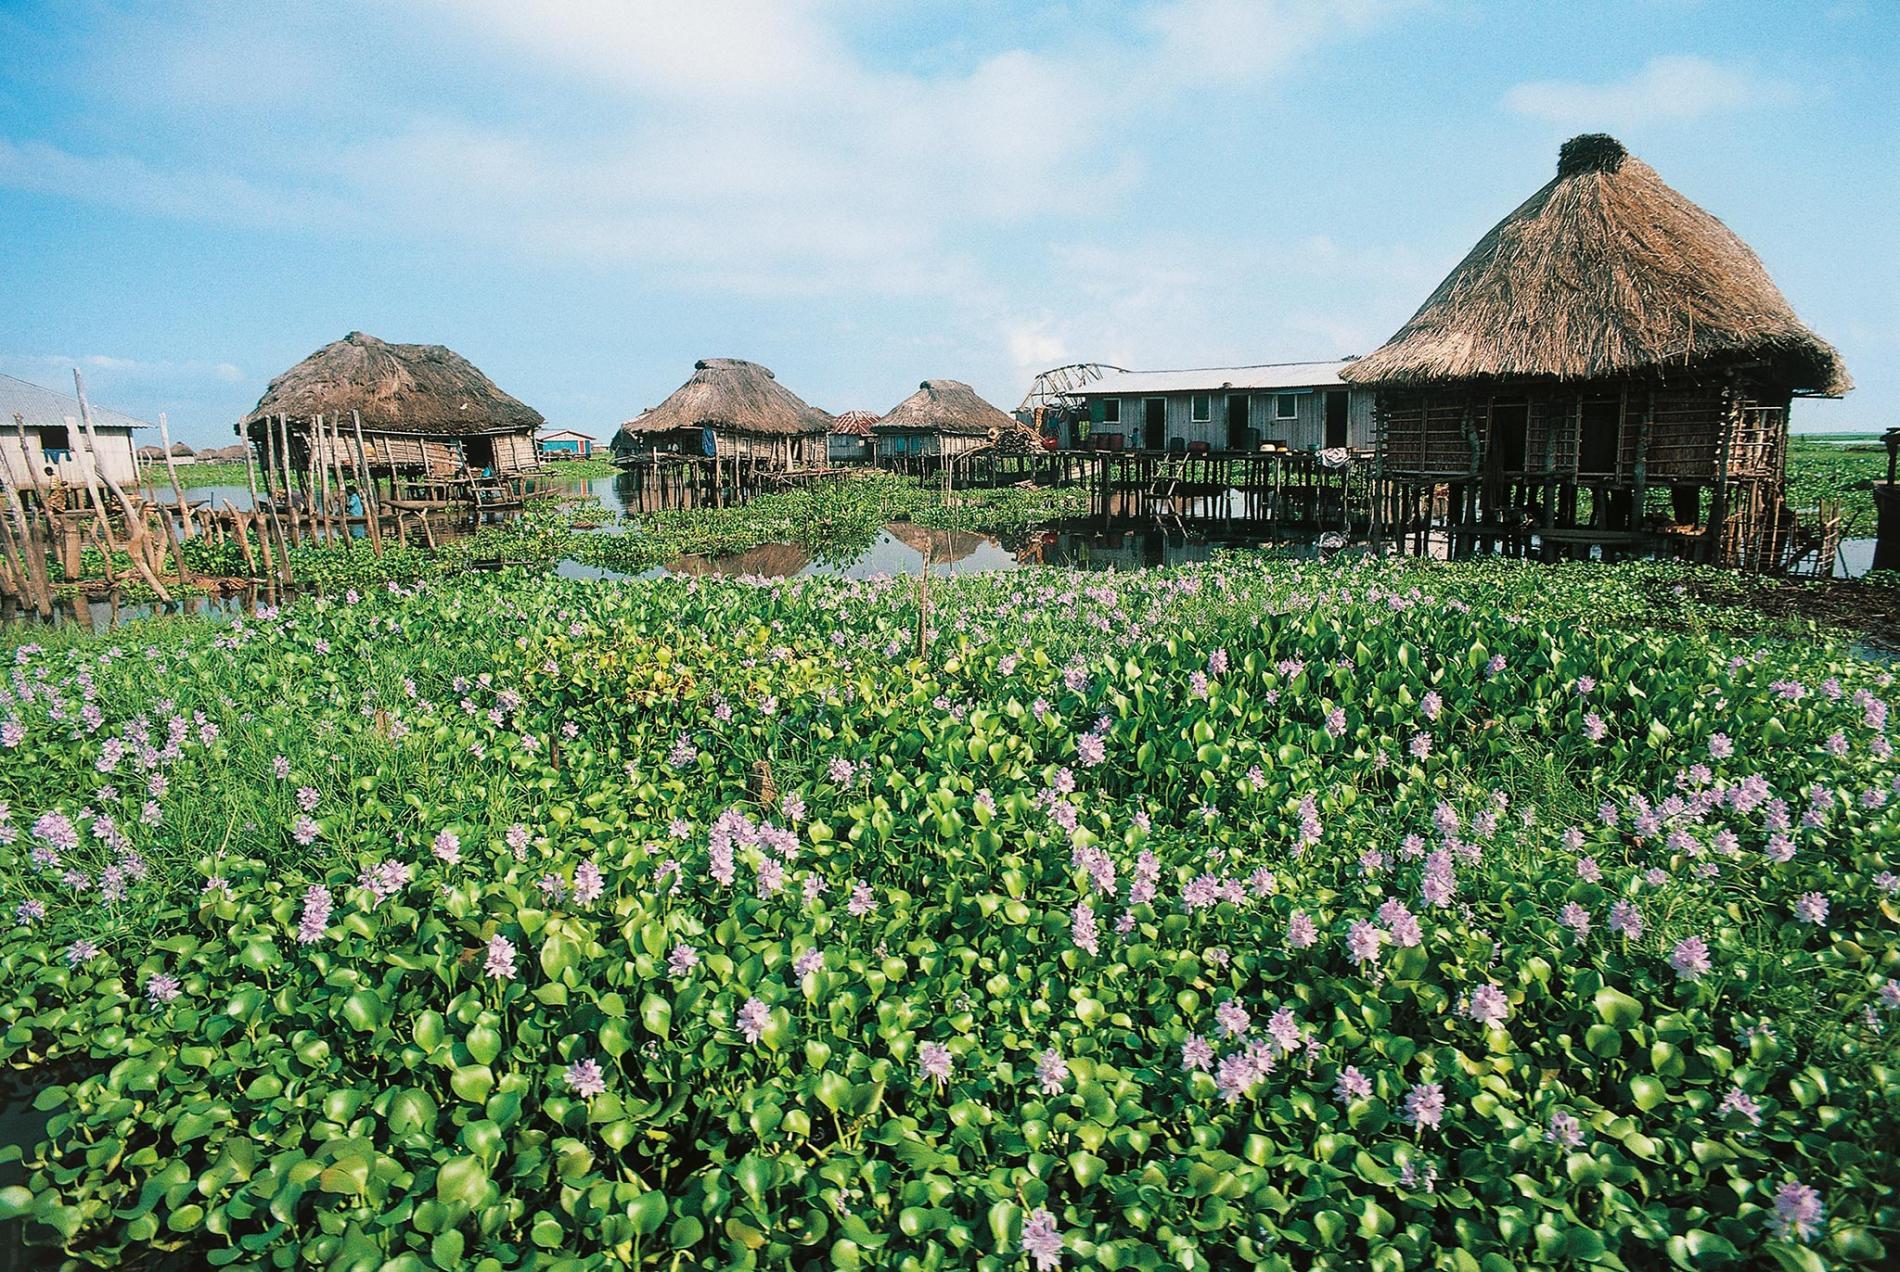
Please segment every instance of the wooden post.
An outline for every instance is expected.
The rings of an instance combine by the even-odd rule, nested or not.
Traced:
[[[184,498],[182,486],[171,450],[166,412],[160,412],[158,421],[162,445],[165,453],[165,461],[174,491],[183,537],[190,537],[192,532],[191,515]]]
[[[260,548],[265,571],[275,573],[275,564],[269,540],[263,529],[262,523],[264,514],[260,506],[256,476],[255,442],[247,429],[239,434],[244,437],[247,485],[251,505],[249,517],[237,523],[237,530],[241,538],[246,536],[251,525],[255,525],[258,531]]]
[[[238,533],[238,539],[249,576],[254,580],[257,576],[257,563],[248,537],[244,532],[243,517],[228,498],[225,501],[225,506]]]
[[[317,532],[320,540],[329,546],[334,546],[335,540],[330,500],[328,463],[322,458],[325,447],[323,414],[317,413],[312,419],[307,466],[312,489],[314,510],[317,516]]]
[[[24,482],[12,475],[9,463],[7,489],[9,511],[20,534],[28,565],[37,593],[34,603],[42,618],[52,617],[50,577],[46,565],[45,548],[38,543],[35,533],[36,521],[29,516],[19,492],[33,485],[31,467],[28,461],[23,416],[16,411],[13,417],[21,448],[21,464],[26,473]],[[49,543],[55,532],[54,519],[43,498],[40,503],[40,511],[46,522]]]
[[[304,537],[304,528],[294,496],[294,480],[290,453],[286,414],[280,412],[277,417],[276,450],[284,487],[285,518],[290,538],[295,543],[301,543]]]
[[[181,588],[190,588],[193,578],[183,557],[181,540],[175,530],[170,516],[156,497],[155,490],[147,472],[146,477],[146,494],[150,504],[158,515],[166,543],[173,559]],[[182,491],[177,480],[175,467],[171,467],[172,482],[182,511],[183,505]],[[161,439],[166,435],[165,414],[160,413]],[[168,468],[172,464],[168,446],[166,454]]]
[[[339,417],[332,415],[328,443],[329,456],[328,471],[333,480],[334,497],[345,549],[353,552],[353,536],[351,531],[348,488],[344,472],[342,438]]]
[[[145,532],[137,513],[115,479],[98,467],[99,448],[81,373],[75,367],[74,374],[76,390],[81,409],[81,417],[90,451],[91,465],[119,501],[125,513],[128,534],[132,538],[127,548],[134,564],[163,603],[169,604],[172,598],[140,551]],[[102,524],[105,519],[101,510]]]
[[[363,436],[359,412],[353,409],[352,414],[360,482],[373,551],[380,558],[383,552],[381,535],[379,499]]]

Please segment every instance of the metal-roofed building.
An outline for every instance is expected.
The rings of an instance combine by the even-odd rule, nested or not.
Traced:
[[[1333,448],[1369,449],[1373,444],[1373,394],[1345,383],[1339,373],[1352,360],[1145,371],[1104,369],[1098,377],[1071,390],[1086,404],[1090,445],[1113,449],[1253,451],[1273,442],[1294,450]]]
[[[0,462],[4,462],[6,477],[24,489],[36,489],[63,482],[77,487],[86,484],[85,457],[91,453],[83,433],[79,399],[0,373]],[[138,475],[132,431],[150,427],[146,422],[92,403],[91,416],[98,443],[97,470],[100,475],[127,487],[135,483]]]

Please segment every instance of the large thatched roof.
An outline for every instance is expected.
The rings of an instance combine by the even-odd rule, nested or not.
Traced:
[[[681,429],[708,428],[734,432],[779,436],[826,434],[833,423],[828,413],[809,405],[778,383],[769,368],[741,359],[711,358],[697,361],[693,376],[661,403],[620,426],[623,433],[663,433]]]
[[[918,390],[898,404],[873,427],[878,432],[926,431],[972,436],[996,437],[1018,426],[1015,420],[976,394],[969,385],[952,379],[924,380]]]
[[[1485,235],[1390,341],[1340,372],[1354,383],[1419,383],[1485,377],[1577,379],[1658,372],[1709,362],[1766,362],[1789,388],[1834,394],[1852,386],[1838,353],[1800,322],[1753,252],[1719,220],[1676,192],[1611,137],[1591,133],[1563,145],[1555,177]]]
[[[255,409],[240,422],[240,432],[255,420],[282,414],[298,420],[321,414],[349,420],[352,409],[359,413],[364,427],[380,432],[456,436],[540,428],[543,416],[499,388],[464,357],[441,345],[392,344],[358,331],[317,351],[271,381]]]

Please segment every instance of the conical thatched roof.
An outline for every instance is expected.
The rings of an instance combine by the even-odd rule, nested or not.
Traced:
[[[919,430],[973,436],[995,437],[1018,426],[1015,420],[976,394],[969,385],[951,379],[924,380],[918,390],[898,404],[875,425],[875,432]]]
[[[809,405],[778,383],[769,368],[741,359],[711,358],[697,361],[693,377],[662,402],[620,426],[623,433],[663,433],[681,429],[710,428],[736,432],[778,436],[826,434],[833,423],[828,413]]]
[[[1837,395],[1852,384],[1837,352],[1801,323],[1751,250],[1723,223],[1672,189],[1610,136],[1592,134],[1573,138],[1561,148],[1557,176],[1486,234],[1417,312],[1385,345],[1340,371],[1353,383],[1417,383],[1485,377],[1577,379],[1660,372],[1708,361],[1765,362],[1789,388]]]
[[[392,344],[358,331],[322,348],[271,381],[255,409],[240,422],[240,432],[256,419],[283,414],[298,420],[321,414],[348,419],[352,409],[359,413],[364,427],[380,432],[457,436],[540,428],[543,416],[499,388],[464,357],[441,345]]]

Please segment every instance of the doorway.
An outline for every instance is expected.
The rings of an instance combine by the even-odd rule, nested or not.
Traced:
[[[1345,448],[1348,442],[1349,393],[1344,390],[1329,390],[1325,399],[1325,423],[1324,446],[1329,449]]]
[[[1228,397],[1227,402],[1228,450],[1245,451],[1256,449],[1256,445],[1251,437],[1249,399],[1245,394],[1235,394]]]
[[[1167,438],[1166,417],[1166,403],[1164,398],[1146,398],[1144,402],[1144,422],[1141,443],[1147,447],[1159,449],[1165,447]]]
[[[463,446],[464,462],[471,471],[478,473],[484,473],[494,465],[494,438],[487,436],[477,436],[464,439]]]
[[[1579,436],[1578,471],[1585,474],[1616,474],[1620,468],[1621,448],[1621,403],[1619,399],[1584,400],[1579,411]]]
[[[1491,469],[1502,474],[1515,474],[1523,472],[1525,467],[1528,409],[1527,403],[1521,402],[1493,404],[1490,412],[1488,454]]]

